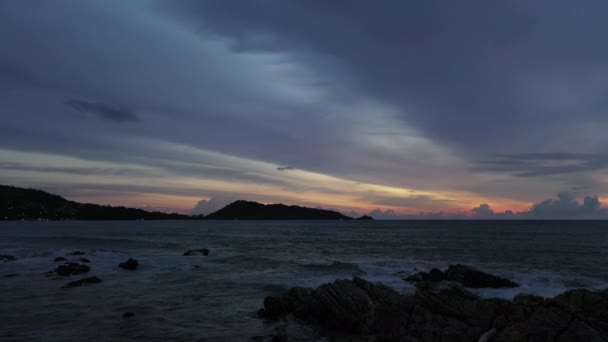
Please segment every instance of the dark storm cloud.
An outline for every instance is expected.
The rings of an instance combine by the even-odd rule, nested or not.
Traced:
[[[317,190],[326,184],[311,182],[290,187],[290,178],[309,171],[358,182],[421,190],[427,193],[458,191],[490,199],[497,196],[530,203],[540,195],[583,184],[597,191],[605,165],[607,116],[608,46],[603,42],[608,30],[603,16],[608,4],[592,0],[580,4],[563,1],[515,1],[503,2],[387,1],[380,4],[367,1],[270,1],[192,0],[156,1],[40,2],[26,0],[0,3],[0,39],[4,48],[0,57],[0,146],[5,149],[53,154],[88,160],[131,164],[162,169],[172,177],[187,176],[228,181],[242,180],[291,191]],[[378,196],[378,202],[399,205],[434,205],[430,211],[444,204],[428,199],[393,199],[390,194]],[[73,120],[76,113],[63,103],[67,98],[69,107],[115,124],[100,124],[100,120]],[[493,183],[496,178],[506,178],[505,184]],[[208,151],[222,154],[222,158],[211,157]],[[295,165],[299,172],[275,172],[288,170]],[[367,195],[362,190],[351,198]],[[554,154],[566,150],[571,156]]]
[[[599,154],[571,153],[526,153],[528,154],[505,155],[500,155],[488,160],[483,160],[470,170],[477,172],[502,172],[511,174],[520,177],[541,177],[545,176],[567,174],[579,172],[591,172],[606,169],[608,169],[608,156]]]
[[[65,102],[66,105],[82,113],[91,113],[96,115],[100,118],[116,122],[138,122],[140,120],[136,112],[128,109],[115,107],[99,103],[98,103],[72,99]]]
[[[475,157],[479,152],[535,149],[544,152],[559,144],[561,135],[570,134],[586,145],[597,143],[599,129],[585,134],[576,131],[576,125],[587,122],[608,122],[608,104],[604,99],[604,91],[608,78],[602,71],[608,66],[608,46],[604,42],[608,27],[603,15],[608,9],[608,3],[601,1],[570,2],[566,1],[469,1],[465,3],[438,1],[388,1],[381,4],[367,1],[304,1],[252,2],[213,0],[205,1],[176,2],[190,20],[202,27],[233,37],[239,49],[252,50],[256,49],[295,52],[312,63],[319,60],[318,53],[334,61],[325,72],[341,77],[335,70],[347,71],[366,91],[402,107],[401,119],[417,127],[434,140],[455,148],[462,154]],[[320,69],[328,66],[318,62]],[[566,146],[574,150],[579,147]]]

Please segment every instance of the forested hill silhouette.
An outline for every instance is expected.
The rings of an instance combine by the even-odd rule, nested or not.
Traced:
[[[239,200],[205,217],[198,215],[191,216],[174,213],[151,212],[136,208],[118,207],[77,202],[68,200],[60,196],[40,190],[0,185],[0,220],[150,220],[198,220],[202,219],[217,220],[348,220],[355,219],[335,211],[302,207],[293,205],[275,204],[266,205],[261,203]],[[362,216],[357,220],[373,220],[368,216]]]
[[[190,216],[178,214],[170,214],[158,212],[149,212],[141,209],[122,207],[116,207],[70,201],[60,196],[48,193],[41,190],[21,188],[12,186],[0,185],[0,220],[115,220],[176,220],[199,219],[203,216]]]
[[[307,220],[352,220],[354,219],[335,211],[280,204],[269,204],[267,205],[255,202],[239,200],[217,211],[206,216],[205,219],[214,220]],[[372,219],[369,217],[363,217],[360,219]]]

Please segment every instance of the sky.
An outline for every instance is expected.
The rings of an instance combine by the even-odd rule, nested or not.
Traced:
[[[370,214],[377,218],[608,218],[608,148],[608,23],[605,19],[608,3],[601,0],[426,1],[304,0],[269,1],[197,0],[45,0],[0,1],[0,184],[40,188],[77,201],[138,207],[151,210],[208,213],[238,199],[335,209],[351,215]]]

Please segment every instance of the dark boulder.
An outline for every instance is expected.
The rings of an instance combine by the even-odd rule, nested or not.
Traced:
[[[52,271],[48,272],[48,275],[54,275],[63,277],[73,275],[77,275],[89,272],[90,270],[89,266],[77,263],[69,262],[59,266]]]
[[[60,262],[67,261],[67,259],[63,257],[57,257],[52,261],[56,262]]]
[[[71,288],[81,286],[87,284],[93,284],[102,282],[102,280],[96,276],[92,276],[75,281],[73,281],[65,285],[64,288]]]
[[[135,316],[135,313],[131,312],[127,312],[123,314],[122,317],[125,318],[130,318]]]
[[[470,288],[511,288],[518,287],[518,284],[510,280],[479,271],[469,266],[458,264],[456,265],[450,265],[445,273],[446,279],[460,283],[462,286]]]
[[[85,263],[90,263],[90,260],[86,258],[82,257],[84,258],[81,258],[77,259],[77,261]]]
[[[451,281],[459,283],[463,286],[469,288],[510,288],[517,287],[518,284],[508,279],[503,278],[486,273],[464,265],[458,264],[456,265],[450,265],[446,271],[444,272],[436,268],[431,269],[429,272],[421,272],[408,276],[404,280],[415,283],[422,281],[440,282],[445,281]]]
[[[119,264],[119,267],[124,269],[127,270],[136,270],[139,265],[139,261],[135,259],[129,258],[127,261]]]
[[[446,279],[446,275],[440,270],[436,268],[434,268],[429,271],[427,279],[423,279],[425,280],[429,280],[433,282],[440,282]]]
[[[84,251],[74,251],[67,254],[69,256],[78,256],[86,254]]]
[[[414,283],[425,281],[439,282],[447,280],[444,272],[436,268],[432,268],[429,272],[418,272],[403,279],[405,280]]]
[[[9,261],[13,261],[17,259],[14,256],[10,255],[0,255],[0,261],[6,262]]]
[[[373,325],[374,311],[374,302],[369,292],[375,292],[372,284],[359,278],[354,279],[361,279],[357,281],[345,280],[338,280],[333,283],[323,285],[311,292],[310,296],[294,312],[295,317],[305,322],[321,326],[322,328],[363,335],[370,333]],[[367,288],[363,288],[359,284],[363,285]]]
[[[205,255],[205,256],[209,255],[210,251],[206,248],[201,248],[203,249],[192,249],[185,252],[184,253],[183,255],[186,256]]]

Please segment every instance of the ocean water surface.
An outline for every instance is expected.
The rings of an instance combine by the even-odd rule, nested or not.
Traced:
[[[608,222],[580,221],[197,221],[116,222],[0,222],[0,254],[14,255],[18,260],[0,263],[0,340],[13,341],[131,340],[154,341],[176,340],[187,341],[245,341],[256,335],[265,335],[273,326],[255,317],[255,311],[262,307],[264,296],[280,293],[292,286],[315,287],[324,283],[356,275],[372,281],[382,282],[401,292],[413,292],[413,286],[401,279],[407,275],[434,267],[445,268],[452,263],[464,263],[520,283],[517,289],[477,291],[481,296],[509,298],[521,292],[549,297],[573,288],[608,289]],[[74,259],[80,258],[65,255],[74,250],[85,251],[92,271],[84,275],[54,280],[43,275],[57,266],[53,259],[58,256]],[[291,341],[310,341],[318,338],[312,330],[297,327],[287,333]],[[67,289],[61,287],[70,281],[94,275],[100,277],[103,283]],[[121,269],[116,266],[130,257],[140,260],[140,266],[135,272]],[[210,256],[182,256],[183,252],[193,248],[209,248]],[[126,320],[122,315],[127,310],[137,315]]]

